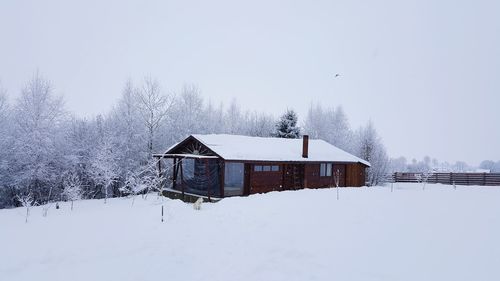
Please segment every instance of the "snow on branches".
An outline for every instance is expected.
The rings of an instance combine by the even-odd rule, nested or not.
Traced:
[[[278,122],[276,124],[276,130],[274,134],[275,137],[282,138],[300,138],[301,134],[300,133],[300,127],[297,126],[297,123],[298,117],[296,112],[292,110],[287,110],[280,118]]]

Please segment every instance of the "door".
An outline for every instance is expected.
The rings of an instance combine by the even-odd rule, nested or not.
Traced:
[[[304,186],[304,164],[286,164],[284,165],[283,174],[283,190],[289,190],[302,189]]]

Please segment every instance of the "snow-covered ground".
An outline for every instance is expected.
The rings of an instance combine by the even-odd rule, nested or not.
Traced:
[[[201,211],[196,211],[188,204],[151,195],[145,200],[138,197],[132,207],[132,199],[96,200],[75,202],[75,209],[70,212],[69,203],[62,203],[59,211],[51,207],[46,218],[42,216],[43,207],[33,208],[27,224],[24,220],[25,208],[0,210],[0,280],[261,280],[500,280],[500,187],[459,187],[455,190],[449,186],[428,184],[424,192],[420,184],[395,184],[392,194],[389,187],[355,188],[342,188],[337,202],[335,189],[305,190],[290,192],[278,192],[241,198],[229,198],[215,204],[204,204]],[[160,221],[161,205],[165,208],[165,223]]]

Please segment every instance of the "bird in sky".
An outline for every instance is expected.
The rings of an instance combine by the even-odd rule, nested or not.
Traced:
[[[335,74],[334,78],[340,77],[340,74],[336,73],[338,74]]]

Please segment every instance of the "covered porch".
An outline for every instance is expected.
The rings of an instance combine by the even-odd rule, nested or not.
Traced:
[[[221,171],[221,165],[223,165],[223,160],[216,156],[211,156],[191,154],[157,154],[153,155],[157,159],[159,175],[169,179],[171,183],[166,185],[164,190],[179,194],[183,198],[192,195],[205,197],[209,200],[221,198],[223,193],[223,185],[221,185],[223,174]],[[170,159],[172,165],[163,171],[162,168],[162,159]]]

